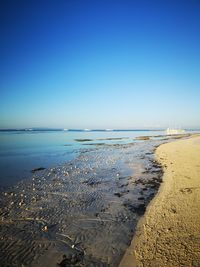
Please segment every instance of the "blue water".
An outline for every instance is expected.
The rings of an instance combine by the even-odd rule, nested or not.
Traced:
[[[52,167],[66,162],[77,156],[82,149],[95,147],[88,144],[105,143],[110,143],[114,144],[135,142],[135,137],[140,136],[147,135],[151,136],[165,134],[164,132],[160,131],[4,131],[0,133],[0,186],[6,186],[11,185],[22,179],[27,178],[31,176],[31,170],[35,168],[42,167],[46,168],[52,166]],[[92,139],[92,141],[82,142],[75,141],[75,139]],[[98,140],[101,139],[105,139],[107,138],[125,138],[121,140]]]

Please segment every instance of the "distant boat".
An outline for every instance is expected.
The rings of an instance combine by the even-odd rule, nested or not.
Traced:
[[[177,129],[171,128],[167,128],[166,132],[168,136],[169,135],[173,135],[186,133],[185,132],[185,130],[183,129]]]
[[[84,129],[84,131],[90,131],[90,129],[86,129],[88,128]]]
[[[63,129],[63,131],[68,131],[68,129]]]
[[[105,131],[113,131],[113,129],[105,129]]]

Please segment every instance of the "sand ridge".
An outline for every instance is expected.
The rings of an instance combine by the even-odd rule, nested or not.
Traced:
[[[200,136],[195,136],[185,140],[181,140],[162,145],[157,148],[156,155],[158,161],[163,165],[164,171],[164,182],[161,187],[157,196],[151,203],[144,216],[139,222],[136,233],[131,245],[127,251],[121,262],[120,267],[160,267],[164,266],[171,267],[190,266],[195,267],[200,266],[200,177]]]

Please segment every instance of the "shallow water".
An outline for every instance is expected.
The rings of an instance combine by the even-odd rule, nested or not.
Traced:
[[[81,149],[85,149],[94,145],[107,144],[119,144],[135,142],[135,137],[145,135],[151,135],[164,134],[164,132],[158,131],[101,131],[97,132],[91,131],[19,131],[1,132],[0,130],[0,186],[5,186],[14,184],[22,179],[29,177],[31,170],[39,167],[43,167],[47,168],[51,166],[57,166],[58,164],[66,162],[78,156]],[[85,139],[89,139],[92,141],[79,142]]]

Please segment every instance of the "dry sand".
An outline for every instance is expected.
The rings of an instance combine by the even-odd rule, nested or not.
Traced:
[[[121,262],[120,267],[160,267],[164,266],[171,267],[195,267],[200,266],[200,136],[195,136],[189,139],[177,141],[162,145],[157,149],[156,154],[158,161],[164,166],[164,182],[161,187],[157,196],[151,203],[144,216],[139,222],[135,236],[130,246]]]

